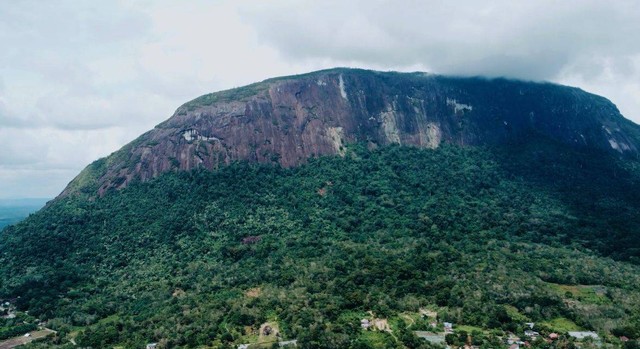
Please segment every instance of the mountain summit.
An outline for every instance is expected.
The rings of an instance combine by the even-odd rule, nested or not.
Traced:
[[[296,166],[315,156],[344,153],[346,145],[357,142],[366,142],[370,148],[390,144],[435,148],[444,143],[460,145],[500,145],[526,142],[531,136],[541,136],[578,148],[591,148],[623,154],[638,154],[640,128],[624,118],[609,100],[577,89],[553,84],[493,79],[448,77],[421,73],[399,73],[337,68],[295,76],[276,78],[239,88],[204,95],[179,107],[172,117],[108,157],[97,161],[84,170],[60,195],[65,196],[78,190],[101,195],[110,189],[123,188],[136,179],[146,181],[170,170],[213,169],[238,161],[276,163],[284,167]]]

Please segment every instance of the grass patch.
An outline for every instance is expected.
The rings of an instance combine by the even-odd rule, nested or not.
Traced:
[[[604,286],[590,285],[570,285],[554,284],[550,283],[549,286],[552,291],[565,299],[574,299],[582,303],[591,304],[610,304],[611,300],[606,295],[606,290]]]
[[[397,318],[395,318],[391,321],[389,322],[393,324],[392,328],[396,328],[397,324],[399,320],[403,320],[406,324],[408,328],[410,328],[423,317],[418,313],[417,313],[404,312],[399,314]]]
[[[504,307],[506,311],[510,318],[517,322],[528,322],[529,318],[519,312],[517,308],[513,306],[509,305],[505,305]]]
[[[385,332],[373,331],[363,331],[359,338],[360,341],[367,343],[372,347],[381,349],[390,347],[394,342],[395,344],[395,339],[389,334]]]
[[[479,327],[467,325],[455,325],[454,328],[454,332],[457,331],[464,331],[470,334],[471,333],[474,331],[476,331],[481,332],[486,334],[491,333],[485,329]]]
[[[572,321],[566,318],[561,317],[559,318],[555,318],[549,321],[543,322],[542,324],[552,329],[557,332],[563,333],[571,331],[579,331],[584,330]]]

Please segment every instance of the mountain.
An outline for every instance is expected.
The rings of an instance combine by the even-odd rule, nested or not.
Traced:
[[[348,144],[364,142],[373,147],[395,144],[434,148],[443,143],[462,145],[489,145],[518,143],[533,135],[539,135],[576,147],[608,150],[636,156],[640,145],[638,127],[621,116],[615,105],[605,99],[574,88],[549,84],[538,84],[500,79],[454,78],[420,73],[402,74],[350,69],[334,69],[297,76],[273,79],[244,87],[202,96],[181,106],[170,118],[109,157],[95,162],[81,173],[61,195],[65,196],[78,190],[98,191],[101,196],[111,188],[122,188],[135,180],[148,180],[170,170],[214,169],[235,161],[276,163],[286,168],[306,162],[309,157],[343,153]]]
[[[140,348],[155,342],[159,348],[279,347],[292,340],[302,348],[443,348],[418,337],[428,331],[430,340],[444,340],[455,348],[470,344],[485,348],[509,348],[508,337],[520,336],[535,348],[635,347],[640,337],[640,195],[639,126],[625,119],[610,101],[574,88],[544,83],[343,69],[334,69],[297,76],[278,78],[232,90],[205,95],[183,105],[167,120],[116,152],[88,166],[47,206],[23,221],[0,232],[0,299],[10,304],[0,309],[14,318],[0,318],[0,340],[31,329],[39,322],[58,333],[30,347]],[[595,332],[599,339],[575,339],[569,331]],[[453,334],[442,335],[445,322],[453,324]],[[530,322],[538,335],[526,338]]]

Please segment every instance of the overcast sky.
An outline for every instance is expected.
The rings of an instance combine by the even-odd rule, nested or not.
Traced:
[[[338,66],[364,67],[382,70],[423,71],[445,74],[498,76],[550,81],[576,86],[612,99],[626,117],[640,123],[640,2],[636,0],[600,1],[583,0],[489,1],[316,0],[194,1],[7,1],[0,2],[0,198],[33,197],[54,197],[87,164],[112,152],[170,116],[180,104],[205,93],[238,86],[272,77]]]

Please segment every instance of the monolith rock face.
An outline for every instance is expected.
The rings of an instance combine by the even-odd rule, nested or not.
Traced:
[[[92,194],[104,195],[108,190],[122,188],[136,180],[146,181],[166,171],[202,168],[213,169],[238,161],[280,164],[284,167],[296,166],[315,156],[344,154],[346,145],[359,142],[375,147],[391,144],[435,148],[445,142],[464,146],[483,145],[506,145],[525,142],[534,136],[540,136],[578,148],[587,147],[624,156],[636,156],[639,148],[639,127],[622,116],[614,104],[606,99],[575,88],[551,84],[494,79],[449,77],[419,73],[378,72],[355,69],[332,69],[302,75],[272,79],[244,87],[205,95],[183,105],[170,118],[113,154],[90,165],[64,190],[62,196],[81,191]]]

